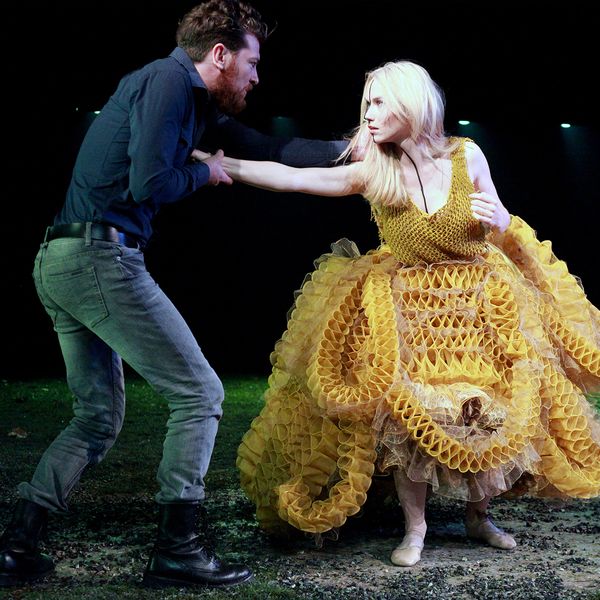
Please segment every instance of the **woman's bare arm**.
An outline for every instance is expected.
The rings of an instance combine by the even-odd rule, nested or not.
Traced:
[[[492,179],[488,162],[482,150],[474,142],[467,142],[465,146],[469,175],[477,191],[469,196],[472,198],[471,205],[474,217],[491,228],[503,233],[510,224],[510,215],[504,206],[499,197]]]
[[[224,157],[222,163],[226,173],[234,180],[272,191],[285,192],[297,192],[325,196],[343,196],[356,194],[361,192],[363,188],[360,171],[361,163],[325,168],[316,167],[306,168],[294,168],[279,163],[267,161],[250,161]],[[192,155],[195,159],[204,160],[210,155],[194,150]]]

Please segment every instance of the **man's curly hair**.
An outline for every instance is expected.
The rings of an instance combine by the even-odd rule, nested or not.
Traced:
[[[268,27],[259,12],[247,3],[235,0],[210,0],[196,6],[183,16],[176,31],[176,39],[178,46],[184,49],[193,61],[202,61],[215,44],[222,43],[231,51],[236,52],[246,46],[245,35],[252,34],[262,43],[267,37],[269,33]]]

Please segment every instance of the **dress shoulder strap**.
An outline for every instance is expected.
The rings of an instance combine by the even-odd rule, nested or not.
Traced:
[[[457,146],[452,153],[451,157],[453,165],[453,177],[455,182],[458,187],[469,191],[472,186],[472,183],[469,176],[465,152],[465,146],[467,142],[472,142],[474,143],[472,139],[467,137],[456,137],[451,139],[459,142]]]
[[[451,153],[451,157],[462,154],[464,156],[466,142],[470,142],[475,143],[474,140],[468,137],[452,136],[449,139],[452,145],[456,144]]]

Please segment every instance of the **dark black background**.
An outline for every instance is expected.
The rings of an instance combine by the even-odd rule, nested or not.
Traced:
[[[600,303],[600,284],[596,278],[599,135],[596,92],[598,32],[588,2],[571,2],[555,7],[543,2],[401,2],[397,0],[256,1],[255,5],[276,28],[262,49],[261,80],[240,120],[269,133],[285,132],[325,139],[341,137],[357,125],[364,73],[388,60],[411,59],[425,66],[447,94],[447,132],[472,136],[487,155],[499,193],[508,209],[526,219],[581,279],[592,302]],[[173,50],[176,23],[195,1],[89,1],[4,4],[3,25],[4,167],[1,239],[2,301],[4,355],[0,377],[17,378],[59,375],[64,371],[51,325],[35,295],[30,275],[33,259],[45,229],[62,203],[77,148],[93,111],[101,108],[123,74]],[[306,272],[312,270],[312,261],[340,237],[350,237],[364,252],[378,243],[366,203],[358,197],[334,199],[265,192],[238,185],[201,191],[163,211],[156,222],[156,235],[146,257],[150,270],[187,319],[209,360],[221,374],[270,372],[269,353],[285,327],[285,315]],[[458,126],[457,119],[471,119],[471,127]],[[560,122],[571,122],[574,127],[561,129]]]

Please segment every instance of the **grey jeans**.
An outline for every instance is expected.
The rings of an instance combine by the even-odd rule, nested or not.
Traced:
[[[33,275],[38,294],[54,325],[65,362],[68,385],[75,398],[73,406],[74,417],[44,453],[30,482],[19,484],[19,496],[53,510],[67,511],[67,497],[87,466],[97,464],[112,446],[122,426],[125,409],[124,379],[121,357],[167,400],[170,412],[157,478],[160,488],[156,498],[158,503],[199,502],[204,498],[204,477],[208,468],[222,411],[223,387],[218,377],[203,355],[192,333],[180,314],[147,271],[142,252],[115,243],[88,239],[60,238],[42,244],[36,258]]]

